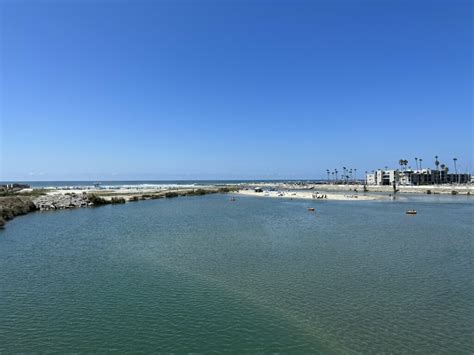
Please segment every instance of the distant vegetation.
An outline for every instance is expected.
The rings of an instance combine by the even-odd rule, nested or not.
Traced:
[[[112,197],[112,199],[110,201],[111,204],[122,204],[126,202],[124,198],[122,197]]]
[[[238,187],[221,187],[217,189],[213,188],[209,189],[201,188],[184,191],[177,192],[171,191],[165,193],[165,197],[169,198],[173,197],[184,196],[200,196],[208,194],[221,193],[227,193],[238,190]]]
[[[177,197],[180,195],[176,192],[172,191],[168,192],[166,192],[165,195],[166,198],[172,198]]]
[[[129,201],[135,201],[155,199],[166,198],[173,198],[181,196],[200,196],[208,194],[221,193],[227,193],[238,190],[238,187],[234,186],[228,186],[230,187],[210,188],[204,188],[192,189],[176,191],[171,191],[161,192],[150,194],[146,194],[135,196],[130,197]]]
[[[218,189],[218,192],[221,193],[226,193],[233,192],[239,190],[239,187],[235,186],[231,186],[227,187],[222,187]]]
[[[187,195],[194,196],[204,195],[211,192],[212,191],[207,191],[203,189],[199,189],[195,190],[193,188],[193,190],[188,192]]]
[[[25,214],[32,211],[36,210],[36,208],[32,201],[32,199],[28,197],[10,196],[6,197],[0,197],[0,227],[3,227],[6,221],[12,219],[16,216]]]
[[[126,202],[126,200],[122,197],[112,197],[110,201],[94,194],[89,194],[88,197],[89,201],[93,203],[94,206],[98,206],[112,204],[122,204]]]
[[[110,202],[107,200],[94,194],[88,194],[88,198],[90,202],[91,202],[96,206],[109,204]]]

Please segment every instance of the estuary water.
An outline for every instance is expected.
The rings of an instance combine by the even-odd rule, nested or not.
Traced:
[[[349,202],[323,201],[296,201],[243,197],[231,202],[226,194],[135,202],[122,205],[64,211],[34,213],[11,220],[0,233],[0,352],[158,352],[313,353],[414,353],[472,353],[474,349],[473,219],[474,203],[469,198],[414,196],[397,201]],[[419,212],[415,217],[404,212],[412,207]],[[307,207],[314,207],[316,212],[308,212]]]

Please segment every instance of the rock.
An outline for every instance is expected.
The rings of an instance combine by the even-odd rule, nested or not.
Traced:
[[[33,202],[38,210],[43,210],[66,209],[75,208],[85,207],[90,205],[90,202],[86,194],[77,195],[77,194],[60,195],[58,194],[53,194],[49,195],[44,195],[37,198]]]

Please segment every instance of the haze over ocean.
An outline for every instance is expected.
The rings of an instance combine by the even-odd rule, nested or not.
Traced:
[[[0,3],[1,43],[0,180],[104,180],[245,179],[324,178],[326,168],[355,167],[360,172],[386,166],[396,166],[400,158],[408,159],[414,167],[414,156],[423,158],[426,166],[432,165],[434,154],[450,166],[457,156],[460,171],[470,170],[473,164],[472,87],[472,1],[274,1],[132,1],[8,1]]]

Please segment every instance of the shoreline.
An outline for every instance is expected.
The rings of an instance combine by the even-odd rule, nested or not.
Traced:
[[[11,220],[17,216],[38,211],[51,211],[69,209],[96,207],[111,204],[120,204],[145,200],[168,198],[172,198],[184,196],[200,196],[209,194],[224,193],[228,193],[236,190],[236,188],[231,186],[225,187],[219,186],[220,187],[168,189],[143,189],[132,191],[123,188],[105,190],[101,189],[74,190],[68,189],[53,189],[45,191],[40,189],[25,189],[8,195],[0,196],[0,228],[3,228],[7,221]]]
[[[333,184],[292,183],[275,183],[263,182],[261,183],[244,184],[245,188],[261,188],[265,190],[276,189],[281,191],[296,190],[306,190],[318,192],[322,191],[329,192],[341,192],[364,193],[379,192],[393,194],[394,191],[392,186],[388,185],[374,185],[352,184],[337,185]],[[462,195],[474,195],[474,185],[468,184],[464,185],[423,185],[417,186],[397,185],[397,193],[404,194],[439,194]]]
[[[68,186],[53,188],[25,188],[14,193],[0,196],[0,229],[4,226],[7,221],[12,219],[16,216],[36,211],[93,207],[109,204],[119,204],[144,200],[171,198],[182,196],[197,196],[218,193],[230,193],[235,196],[244,196],[308,200],[345,201],[376,201],[392,199],[393,193],[393,186],[379,186],[356,184],[348,185],[319,184],[296,182],[253,182],[228,185],[176,186],[165,185],[153,186],[122,186],[102,188],[98,187],[89,187]],[[397,186],[398,194],[413,194],[452,195],[467,196],[474,195],[474,185],[435,185],[413,186]],[[375,192],[388,194],[384,195],[370,194]],[[255,193],[255,188],[262,191]]]
[[[266,198],[276,198],[287,199],[294,200],[292,199],[310,200],[333,201],[367,201],[384,200],[387,198],[384,196],[370,196],[356,193],[350,194],[339,194],[323,193],[312,191],[271,191],[255,192],[255,190],[247,190],[243,189],[238,191],[233,195],[248,196]]]

